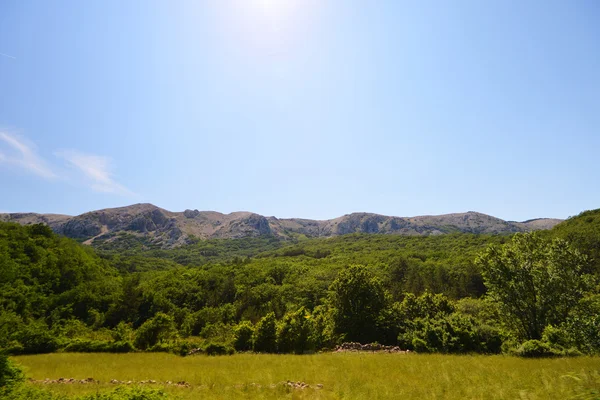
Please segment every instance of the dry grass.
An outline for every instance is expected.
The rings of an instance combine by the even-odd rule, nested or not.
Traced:
[[[94,378],[102,383],[89,385],[41,385],[50,390],[69,395],[91,393],[112,389],[111,379],[138,381],[152,379],[158,381],[185,381],[191,384],[192,388],[179,388],[164,386],[166,392],[183,399],[226,399],[237,398],[268,399],[279,398],[312,399],[539,399],[600,398],[594,397],[600,366],[600,359],[587,357],[564,359],[529,360],[502,356],[461,356],[335,353],[303,356],[285,355],[259,355],[245,354],[217,357],[196,356],[184,358],[162,353],[145,354],[56,354],[14,357],[24,368],[28,376],[37,380],[60,378]],[[310,385],[323,384],[323,389],[289,389],[282,385],[270,387],[280,381],[304,381]],[[153,387],[164,387],[156,383]]]

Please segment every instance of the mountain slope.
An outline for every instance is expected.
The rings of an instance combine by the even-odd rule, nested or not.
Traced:
[[[487,215],[475,212],[459,213],[434,216],[394,217],[368,213],[354,213],[330,220],[280,219],[273,217],[265,217],[251,212],[237,212],[226,214],[210,211],[186,210],[182,212],[173,212],[148,204],[136,204],[131,206],[93,211],[74,217],[64,215],[24,213],[0,214],[0,220],[16,222],[25,225],[39,223],[47,224],[56,232],[82,241],[87,244],[118,240],[132,236],[150,244],[162,247],[174,247],[188,243],[195,238],[234,238],[264,236],[276,236],[284,239],[299,235],[311,237],[328,237],[354,233],[373,233],[411,235],[435,235],[458,232],[497,234],[521,232],[543,229],[549,229],[562,221],[557,219],[538,219],[521,222],[506,221]]]

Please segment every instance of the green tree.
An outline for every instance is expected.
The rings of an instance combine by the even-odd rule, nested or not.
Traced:
[[[9,360],[7,356],[0,351],[0,394],[2,394],[2,389],[7,390],[24,380],[24,376],[21,370]]]
[[[290,312],[286,314],[279,324],[277,332],[277,346],[279,351],[285,353],[293,352],[297,354],[301,354],[307,351],[314,350],[314,345],[313,334],[314,326],[311,314],[303,307],[294,312]]]
[[[361,265],[353,265],[341,271],[330,287],[331,293],[330,300],[333,316],[335,333],[341,334],[344,340],[355,341],[365,343],[378,340],[378,328],[380,314],[387,304],[387,297],[381,280],[376,277],[365,267]]]
[[[238,351],[247,351],[252,350],[252,339],[254,332],[254,327],[250,321],[241,321],[238,325],[234,327],[234,348]]]
[[[145,350],[157,344],[157,343],[175,338],[177,334],[174,321],[172,317],[163,313],[157,313],[155,317],[145,322],[136,331],[134,344],[137,348]]]
[[[547,240],[538,234],[516,234],[511,242],[501,247],[491,246],[476,260],[481,268],[485,284],[488,290],[488,296],[499,304],[508,323],[516,328],[521,337],[528,339],[540,339],[544,329],[548,324],[559,325],[566,320],[569,313],[583,296],[588,286],[589,276],[583,273],[587,268],[588,259],[562,239]]]
[[[270,312],[257,323],[254,333],[253,339],[254,351],[258,352],[273,353],[277,352],[276,341],[276,318],[274,312]]]

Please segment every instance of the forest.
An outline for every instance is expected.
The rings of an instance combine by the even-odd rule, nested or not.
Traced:
[[[169,352],[186,356],[191,350],[213,355],[241,352],[302,354],[330,350],[343,342],[380,343],[420,353],[454,353],[511,354],[527,357],[547,357],[593,355],[600,353],[600,210],[582,212],[549,230],[528,234],[500,235],[453,234],[434,236],[413,236],[354,234],[331,238],[299,238],[285,242],[272,237],[208,240],[169,250],[145,248],[135,241],[112,249],[109,242],[96,249],[55,234],[45,225],[0,224],[0,348],[9,355],[61,352]]]

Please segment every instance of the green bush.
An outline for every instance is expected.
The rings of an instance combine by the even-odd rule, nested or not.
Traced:
[[[233,348],[227,345],[218,343],[210,343],[206,345],[205,344],[204,349],[203,349],[206,354],[210,356],[223,355],[231,355],[235,352]]]
[[[153,318],[148,320],[138,328],[135,334],[134,344],[136,348],[145,350],[155,346],[161,342],[176,338],[177,334],[174,321],[172,317],[163,313],[157,313]]]
[[[285,353],[289,353],[293,352],[297,354],[301,354],[307,352],[314,351],[315,345],[312,332],[314,328],[312,318],[309,312],[303,306],[300,309],[294,312],[287,313],[279,323],[277,331],[277,347],[279,352]]]
[[[418,352],[466,353],[474,352],[483,353],[499,353],[502,345],[502,338],[498,329],[485,325],[480,325],[471,317],[456,313],[442,317],[440,313],[437,318],[420,318],[410,322],[407,330],[399,335],[398,340],[401,347],[411,348]]]
[[[177,340],[173,341],[164,341],[160,342],[149,348],[145,351],[154,352],[159,352],[172,353],[177,355],[184,356],[188,355],[191,350],[195,349],[200,347],[200,343],[189,340]]]
[[[600,294],[592,294],[581,300],[576,308],[567,319],[566,323],[561,326],[572,341],[572,344],[585,354],[600,354]]]
[[[276,334],[276,321],[275,314],[271,312],[261,319],[256,326],[253,338],[253,350],[257,352],[274,353],[277,351]]]
[[[20,352],[22,354],[33,354],[50,353],[56,351],[59,347],[59,341],[47,328],[46,324],[33,324],[27,326],[21,331],[16,334],[17,341],[22,345]]]
[[[234,346],[237,351],[248,351],[252,350],[252,339],[254,332],[254,327],[250,321],[241,321],[238,325],[234,327]]]
[[[18,384],[24,380],[24,376],[20,368],[15,365],[4,353],[0,353],[0,388],[10,388]]]
[[[114,341],[119,342],[132,342],[135,337],[135,333],[130,324],[122,321],[113,329],[112,334]]]
[[[155,389],[140,388],[134,387],[132,388],[120,387],[108,393],[98,393],[85,396],[78,399],[79,400],[163,400],[168,398],[167,394],[161,390]]]
[[[530,340],[523,343],[515,350],[515,355],[522,357],[531,358],[554,357],[562,354],[558,352],[551,346],[547,343],[537,340]]]
[[[10,390],[5,390],[0,387],[0,398],[3,400],[69,400],[64,396],[56,394],[48,390],[43,390],[37,387],[30,385],[22,384]]]

